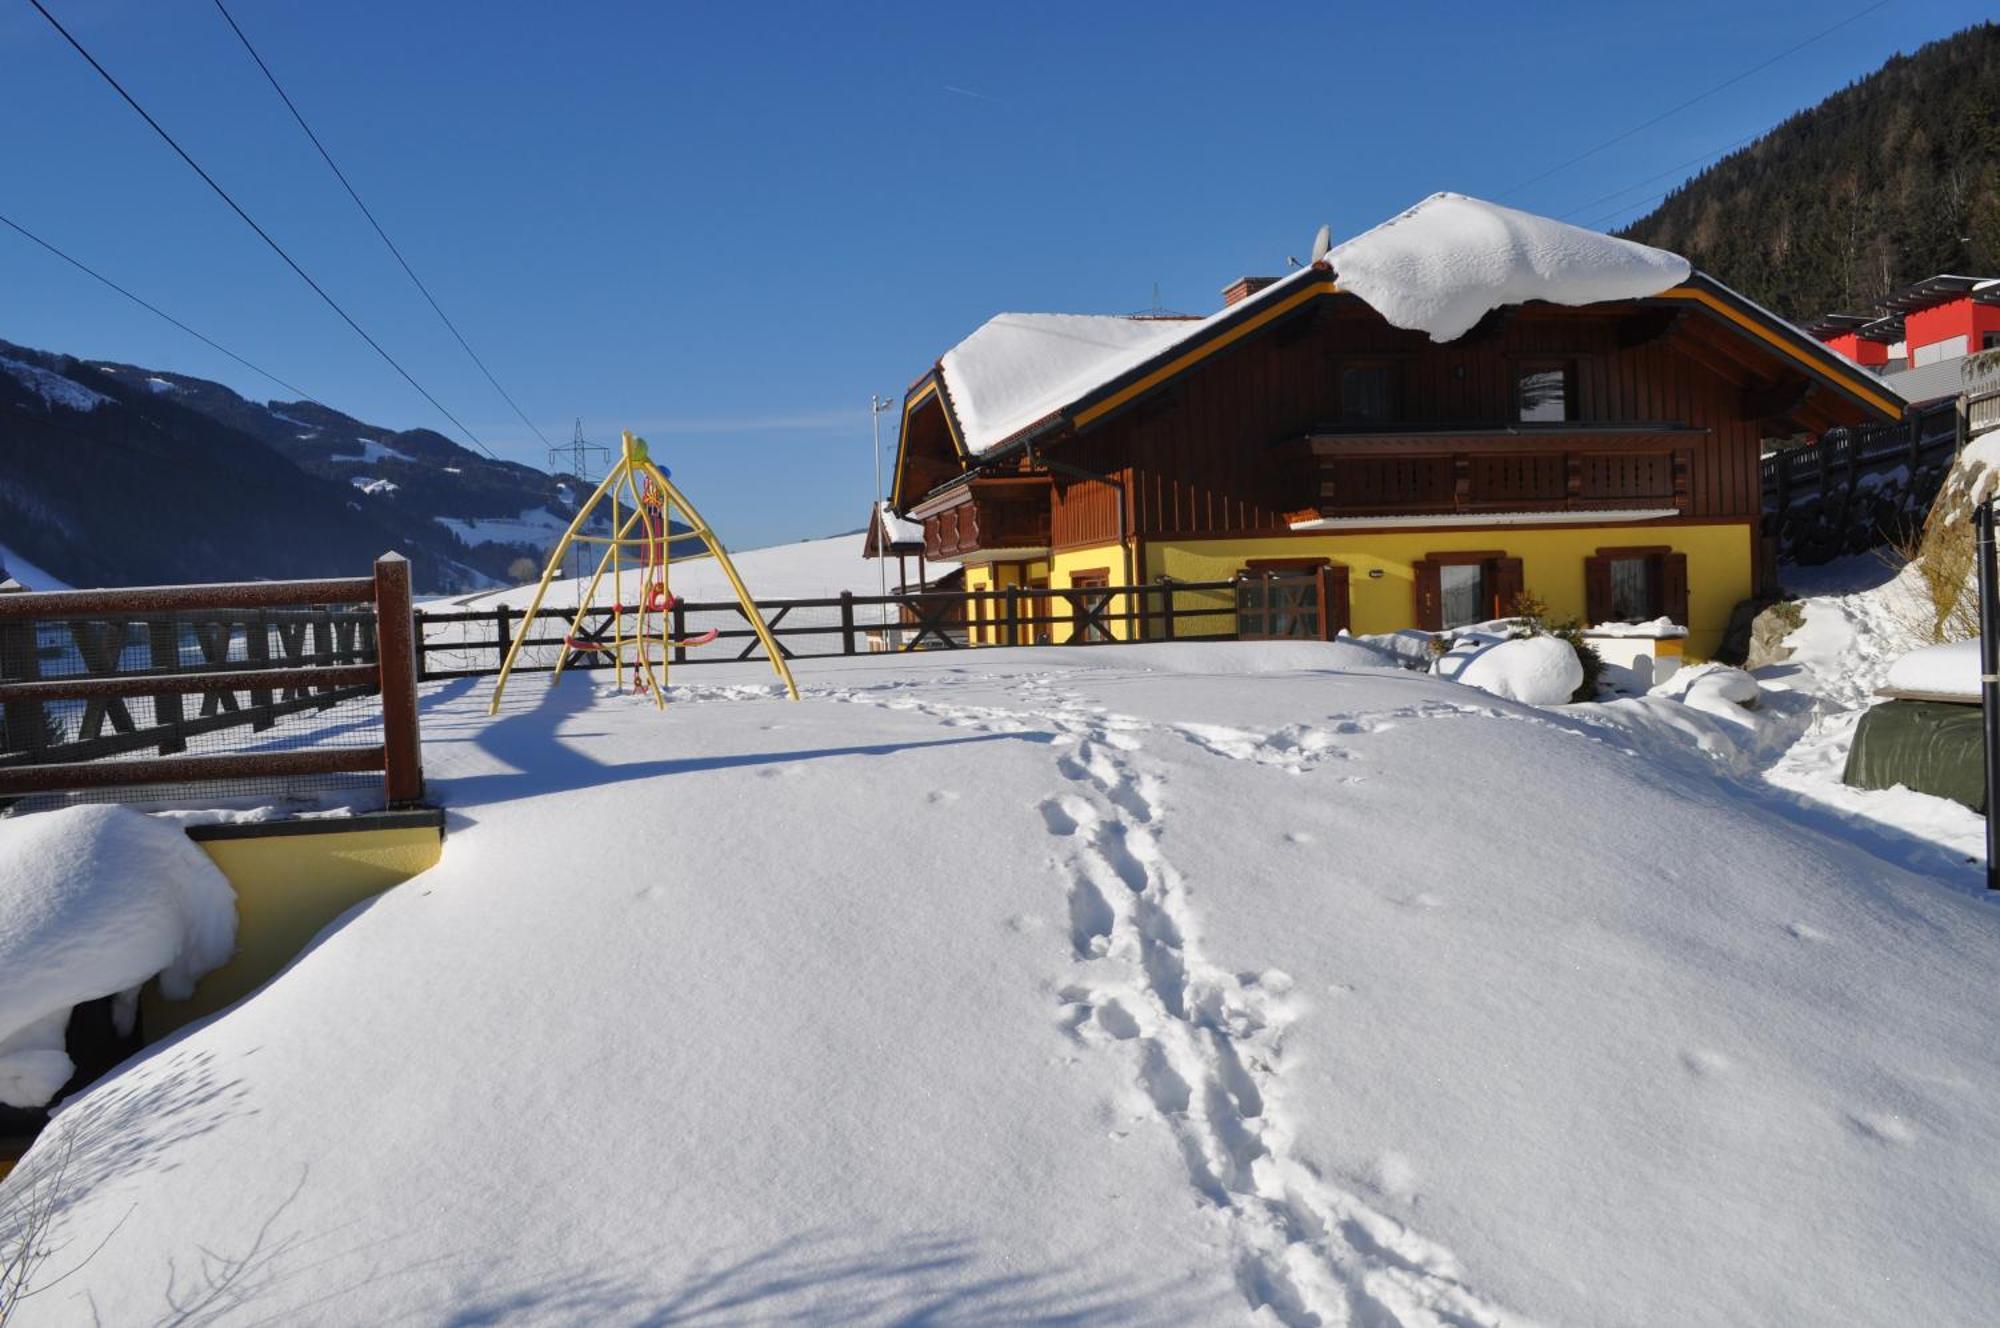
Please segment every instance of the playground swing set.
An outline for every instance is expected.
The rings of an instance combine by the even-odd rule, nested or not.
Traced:
[[[629,664],[635,693],[648,694],[663,708],[672,652],[712,644],[720,634],[716,627],[679,640],[670,635],[678,599],[671,592],[669,570],[673,563],[713,555],[733,589],[740,609],[793,701],[800,695],[783,654],[719,539],[661,467],[651,460],[646,442],[626,431],[619,460],[583,504],[552,552],[523,622],[532,624],[572,545],[605,545],[605,550],[584,589],[564,636],[554,675],[559,677],[572,658],[609,655],[618,689],[623,690]],[[597,636],[587,635],[583,625],[608,570],[612,585],[610,619]],[[529,633],[525,629],[512,642],[496,680],[488,712],[496,715],[507,681]],[[625,550],[637,551],[638,593],[635,604],[624,603]],[[585,534],[595,512],[608,502],[610,535]],[[700,550],[676,555],[673,545],[699,540]],[[686,528],[673,528],[677,511]]]

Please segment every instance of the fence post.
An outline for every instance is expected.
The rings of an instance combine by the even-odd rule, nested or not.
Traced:
[[[421,755],[410,565],[402,555],[390,551],[376,560],[374,567],[378,662],[380,674],[385,756],[384,784],[386,800],[391,808],[414,805],[422,800],[424,788]]]
[[[496,666],[504,665],[512,645],[511,620],[511,610],[504,604],[495,610],[496,638]],[[427,652],[418,650],[418,675],[420,682],[428,677]],[[420,622],[417,637],[419,644],[424,640]],[[524,617],[523,627],[524,633],[530,629]]]
[[[1174,606],[1172,580],[1163,574],[1158,580],[1157,584],[1161,599],[1163,629],[1162,634],[1165,640],[1173,640],[1176,634],[1174,615]]]
[[[1005,613],[1004,617],[1005,633],[1001,644],[1012,646],[1021,644],[1020,635],[1019,587],[1010,585],[1005,591]]]
[[[162,692],[152,697],[154,723],[163,729],[158,747],[159,754],[165,756],[185,751],[187,744],[180,730],[184,717],[182,695],[174,692]],[[177,623],[170,618],[148,623],[149,656],[151,668],[158,673],[180,672],[179,645]]]
[[[0,623],[0,678],[16,681],[36,681],[40,675],[39,638],[33,620],[9,620]],[[47,722],[41,700],[8,701],[4,708],[4,749],[29,753],[30,762],[38,760],[46,746]],[[11,579],[0,583],[0,594],[24,592],[26,588]]]
[[[842,589],[840,596],[840,608],[843,655],[851,656],[856,653],[854,634],[855,621],[852,590]]]

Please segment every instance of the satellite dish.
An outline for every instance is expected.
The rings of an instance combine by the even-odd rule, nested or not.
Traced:
[[[1315,236],[1311,253],[1311,261],[1316,264],[1325,258],[1331,247],[1330,225],[1322,225],[1318,230]]]

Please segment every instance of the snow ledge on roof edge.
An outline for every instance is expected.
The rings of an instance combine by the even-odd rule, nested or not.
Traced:
[[[1462,336],[1493,308],[1535,300],[1570,306],[1652,297],[1685,281],[1692,271],[1688,260],[1666,251],[1459,194],[1441,192],[1327,253],[1340,288],[1359,297],[1396,327],[1423,332],[1440,344]]]

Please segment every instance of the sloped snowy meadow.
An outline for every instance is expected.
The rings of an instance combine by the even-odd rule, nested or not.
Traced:
[[[426,701],[427,767],[452,820],[443,864],[349,915],[262,992],[127,1065],[67,1108],[1,1197],[64,1154],[77,1160],[58,1234],[91,1262],[26,1308],[26,1324],[201,1322],[1591,1325],[1980,1323],[2000,1296],[2000,1013],[2000,916],[1947,856],[1925,873],[1692,746],[1667,760],[1610,706],[1536,709],[1408,671],[1366,668],[1360,647],[1295,643],[989,651],[817,664],[790,705],[750,665],[682,670],[665,713],[582,678],[517,680],[490,721],[484,681],[440,685]]]

